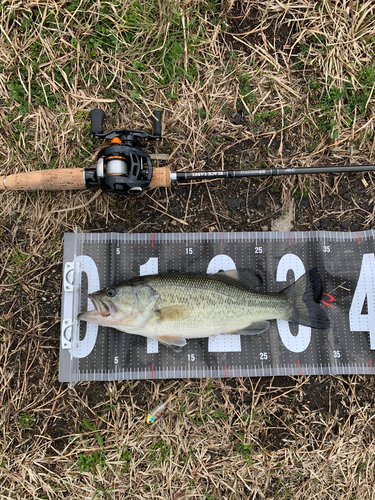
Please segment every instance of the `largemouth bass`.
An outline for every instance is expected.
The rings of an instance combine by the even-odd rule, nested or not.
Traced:
[[[272,319],[281,319],[319,329],[327,329],[330,325],[328,317],[320,304],[323,292],[321,279],[318,270],[314,267],[289,287],[278,293],[265,293],[254,290],[262,283],[259,274],[251,270],[237,270],[201,275],[172,273],[139,277],[133,278],[119,285],[109,287],[89,295],[96,309],[79,314],[78,319],[117,329],[124,332],[158,339],[163,345],[183,347],[187,339],[198,338],[234,333],[247,334],[259,334],[268,329]]]

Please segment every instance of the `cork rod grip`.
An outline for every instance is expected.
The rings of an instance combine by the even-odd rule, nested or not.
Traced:
[[[70,169],[58,169],[44,170],[14,174],[4,177],[0,177],[0,190],[14,190],[23,191],[46,190],[50,191],[55,190],[68,190],[85,189],[84,173],[84,169],[72,168]]]
[[[170,177],[170,169],[167,167],[158,167],[153,169],[153,173],[151,181],[148,188],[166,187],[170,187],[171,182]]]

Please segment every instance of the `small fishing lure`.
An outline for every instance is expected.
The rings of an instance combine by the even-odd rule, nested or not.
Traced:
[[[150,412],[147,416],[147,423],[150,424],[155,422],[161,418],[164,414],[167,408],[168,403],[176,397],[177,396],[172,396],[172,394],[170,394],[168,399],[165,403],[161,403]]]

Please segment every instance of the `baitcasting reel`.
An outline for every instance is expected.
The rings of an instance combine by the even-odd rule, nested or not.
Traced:
[[[146,139],[159,141],[161,137],[161,126],[162,112],[158,111],[153,111],[153,135],[137,130],[118,129],[103,133],[104,111],[100,109],[94,109],[90,112],[91,126],[91,132],[96,139],[106,139],[111,140],[111,145],[104,148],[97,154],[97,169],[85,169],[85,187],[93,187],[97,186],[106,191],[119,194],[139,194],[150,185],[153,175],[153,169],[150,155],[141,149],[137,139]]]

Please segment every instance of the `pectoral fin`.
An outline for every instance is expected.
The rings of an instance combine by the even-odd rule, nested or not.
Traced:
[[[185,338],[183,338],[175,336],[171,336],[163,335],[165,336],[161,336],[157,337],[157,340],[162,344],[173,349],[173,347],[181,348],[185,346],[187,342]]]
[[[190,311],[189,307],[185,305],[175,305],[159,309],[155,312],[159,315],[159,322],[166,321],[178,321],[187,317]]]
[[[262,322],[255,323],[251,325],[245,329],[235,333],[245,335],[255,335],[261,333],[270,328],[270,322],[266,321],[262,321]]]

